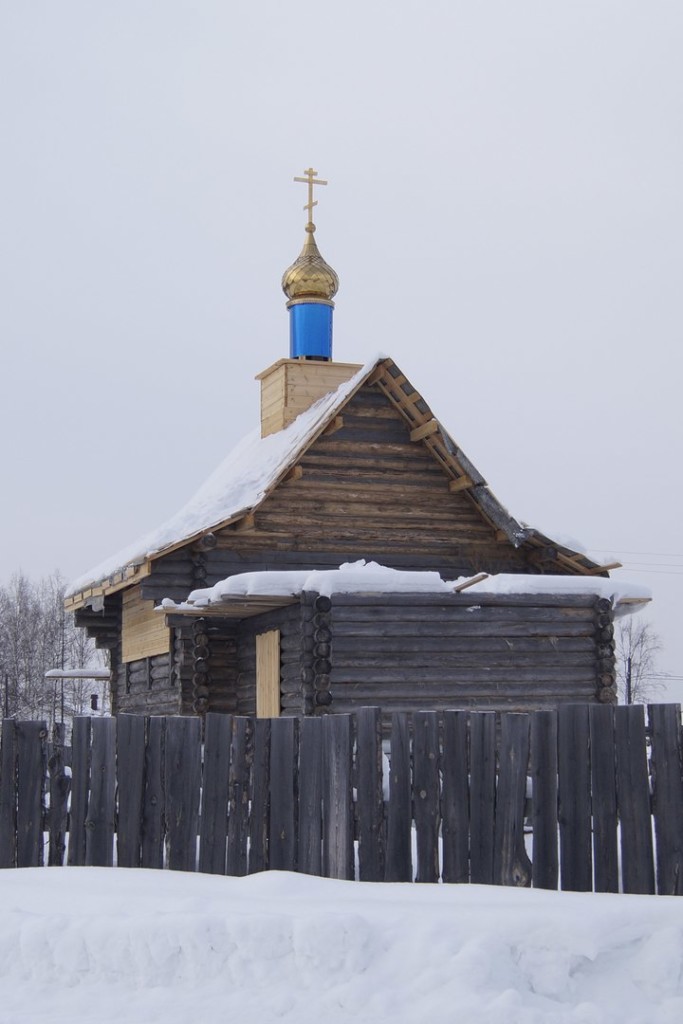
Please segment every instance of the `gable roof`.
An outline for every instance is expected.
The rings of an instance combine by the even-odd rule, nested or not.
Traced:
[[[367,363],[349,380],[319,400],[285,429],[262,438],[258,429],[246,436],[233,450],[188,503],[168,520],[72,582],[66,592],[67,608],[78,608],[90,599],[109,594],[149,576],[152,561],[207,534],[233,523],[255,511],[290,471],[303,454],[330,425],[360,388],[367,384],[376,385],[407,423],[413,441],[423,443],[450,479],[450,491],[466,493],[483,518],[515,548],[525,544],[550,552],[559,572],[594,575],[604,574],[609,567],[601,567],[582,554],[560,544],[515,520],[490,491],[485,480],[436,418],[426,402],[391,358],[379,354]]]

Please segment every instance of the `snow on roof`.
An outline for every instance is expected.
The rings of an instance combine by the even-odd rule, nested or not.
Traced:
[[[357,387],[381,359],[387,358],[379,352],[348,381],[316,402],[285,429],[262,438],[259,427],[246,436],[231,452],[185,506],[165,522],[70,583],[65,594],[66,598],[78,593],[89,585],[99,583],[127,566],[140,563],[163,550],[213,528],[226,521],[248,511],[260,501],[329,417]]]
[[[108,680],[111,675],[109,670],[99,667],[95,668],[73,669],[51,669],[46,671],[44,675],[44,679],[66,679],[64,680],[89,679],[95,680],[97,679]]]
[[[307,591],[330,597],[335,594],[362,593],[395,594],[441,593],[450,594],[466,589],[481,595],[558,594],[587,594],[610,599],[616,606],[625,602],[625,608],[650,601],[651,593],[648,587],[612,578],[601,577],[503,574],[485,577],[462,578],[445,582],[437,572],[404,571],[361,560],[342,564],[338,569],[321,571],[269,571],[238,574],[221,581],[212,587],[194,590],[185,602],[179,604],[167,599],[161,604],[166,610],[210,607],[232,597],[294,596]]]

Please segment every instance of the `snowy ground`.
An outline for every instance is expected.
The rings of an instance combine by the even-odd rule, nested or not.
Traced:
[[[296,1021],[300,1024],[333,1024],[337,1021],[486,1024],[552,1024],[556,1022],[678,1024],[683,1020],[683,898],[583,895],[469,886],[369,885],[274,873],[239,879],[164,872],[72,868],[0,871],[0,1024],[125,1022],[129,1024]]]

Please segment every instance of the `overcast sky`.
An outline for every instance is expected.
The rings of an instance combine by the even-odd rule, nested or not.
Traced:
[[[279,277],[303,244],[305,188],[291,180],[311,164],[331,184],[319,194],[317,242],[341,278],[335,316],[335,359],[361,363],[380,349],[397,361],[515,516],[545,531],[574,535],[599,559],[624,561],[623,574],[654,588],[650,617],[666,643],[659,666],[683,679],[683,596],[681,370],[681,282],[683,278],[683,4],[678,0],[359,2],[314,5],[218,0],[0,0],[0,287],[2,488],[0,582],[19,569],[35,577],[59,569],[68,578],[79,575],[177,510],[258,417],[257,372],[288,353],[288,322]]]

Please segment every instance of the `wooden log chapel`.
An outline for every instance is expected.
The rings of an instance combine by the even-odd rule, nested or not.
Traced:
[[[316,172],[309,168],[302,180],[308,185],[306,238],[301,254],[282,277],[290,319],[290,354],[261,373],[261,431],[243,441],[192,501],[157,530],[75,581],[67,592],[66,607],[111,656],[112,711],[162,715],[220,712],[267,717],[328,714],[376,704],[385,711],[452,709],[531,710],[572,702],[616,702],[613,616],[648,598],[641,590],[616,586],[606,567],[512,518],[393,359],[379,356],[362,365],[332,361],[332,312],[339,280],[317,249],[311,217]]]

